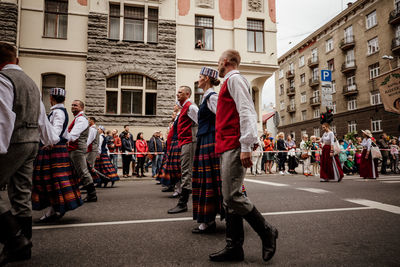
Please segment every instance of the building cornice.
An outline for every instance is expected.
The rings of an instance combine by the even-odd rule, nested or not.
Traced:
[[[19,50],[19,54],[26,55],[37,55],[56,56],[73,57],[86,59],[88,53],[84,52],[66,50],[56,50],[50,49],[30,48],[20,47]]]
[[[329,21],[308,36],[288,51],[278,58],[278,64],[286,58],[290,56],[303,47],[313,43],[317,41],[317,39],[320,34],[325,32],[336,25],[340,24],[342,20],[346,20],[348,15],[355,14],[358,9],[363,8],[366,4],[370,2],[374,2],[376,0],[358,0],[349,7],[341,12]]]

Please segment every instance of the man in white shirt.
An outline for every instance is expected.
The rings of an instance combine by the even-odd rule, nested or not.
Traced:
[[[99,154],[98,150],[99,146],[99,133],[97,129],[96,123],[96,119],[94,117],[90,117],[88,121],[89,121],[89,132],[87,142],[87,148],[88,146],[87,155],[87,161],[93,169],[95,164],[96,158]]]
[[[71,161],[78,175],[81,179],[83,185],[83,189],[87,189],[87,197],[83,200],[86,202],[97,202],[97,196],[95,187],[93,183],[93,180],[87,166],[86,156],[87,148],[87,142],[89,130],[89,124],[87,119],[84,113],[84,103],[79,100],[75,100],[72,104],[71,110],[75,117],[71,124],[70,124],[68,128],[69,135],[68,149]]]
[[[238,68],[241,60],[239,52],[235,50],[227,50],[221,56],[218,63],[219,76],[225,79],[220,91],[217,104],[216,123],[216,153],[220,155],[220,170],[222,185],[223,204],[226,212],[226,245],[224,249],[209,256],[212,261],[244,261],[243,243],[244,239],[243,218],[246,220],[262,240],[262,256],[264,261],[270,260],[275,253],[278,234],[276,228],[266,222],[265,219],[250,200],[246,197],[242,191],[242,186],[247,168],[252,167],[251,152],[258,140],[257,133],[257,117],[250,93],[250,83],[239,73]]]
[[[8,184],[8,195],[11,205],[11,209],[7,200],[0,198],[0,242],[5,245],[0,256],[0,266],[12,261],[31,259],[32,215],[32,208],[31,199],[33,164],[39,145],[39,140],[43,139],[44,145],[53,145],[59,142],[59,136],[52,131],[50,123],[46,117],[45,108],[40,99],[40,93],[36,85],[22,70],[17,64],[16,49],[9,44],[0,41],[0,151],[0,188]]]

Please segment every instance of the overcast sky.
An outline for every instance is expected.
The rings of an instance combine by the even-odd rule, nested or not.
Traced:
[[[338,14],[347,7],[347,2],[356,2],[353,0],[305,0],[301,1],[297,0],[276,0],[277,16],[277,52],[279,57],[301,41],[310,34],[316,30]],[[273,76],[268,79],[264,86],[263,95],[263,104],[275,103],[275,77]]]

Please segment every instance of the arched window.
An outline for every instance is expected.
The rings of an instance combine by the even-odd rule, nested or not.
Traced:
[[[46,112],[49,112],[51,107],[50,100],[50,89],[56,87],[65,89],[65,76],[60,74],[43,74],[42,77],[42,100],[45,106],[46,110]]]
[[[106,79],[106,113],[111,114],[121,114],[144,115],[156,115],[157,91],[157,82],[149,77],[143,75],[130,73],[116,75]]]

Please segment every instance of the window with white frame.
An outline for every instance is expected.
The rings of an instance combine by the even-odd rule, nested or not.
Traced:
[[[296,108],[295,107],[295,101],[294,96],[293,98],[290,98],[289,102],[291,110],[292,109]]]
[[[353,49],[346,52],[345,60],[345,63],[346,67],[351,67],[355,65],[355,58],[354,51]]]
[[[336,93],[336,83],[334,79],[331,83],[332,83],[332,93]]]
[[[293,62],[289,64],[289,72],[290,70],[293,74],[294,70],[294,63]]]
[[[355,85],[355,76],[350,76],[346,78],[346,82],[348,87]]]
[[[316,109],[314,109],[313,112],[313,118],[319,118],[320,116],[320,109],[318,108]]]
[[[312,61],[313,60],[315,60],[316,61],[318,57],[318,50],[319,49],[316,48],[312,49],[311,54]]]
[[[336,125],[331,125],[330,128],[333,133],[336,133]]]
[[[319,137],[320,137],[320,128],[319,127],[315,127],[313,128],[314,136]]]
[[[370,101],[371,105],[377,105],[382,103],[381,101],[380,92],[375,92],[377,93],[371,93],[370,96]]]
[[[301,103],[306,103],[307,101],[306,92],[302,92],[304,93],[301,93]]]
[[[57,38],[67,38],[68,13],[68,0],[45,0],[44,19],[44,37]]]
[[[156,115],[157,95],[157,82],[149,77],[143,75],[131,73],[124,73],[107,78],[106,85],[106,113],[113,114],[151,115]]]
[[[301,117],[302,121],[306,121],[307,119],[307,111],[305,110],[301,112]]]
[[[354,41],[353,38],[353,29],[352,25],[344,29],[344,39],[345,43],[350,43]]]
[[[380,71],[380,69],[379,62],[378,62],[374,64],[373,64],[368,67],[369,69],[369,75],[370,79],[374,79],[375,78],[379,75]]]
[[[284,86],[285,85],[281,84],[279,90],[279,94],[282,95],[284,94]]]
[[[319,73],[318,68],[313,68],[312,71],[312,80],[319,80],[319,75],[318,75]]]
[[[248,19],[247,22],[247,33],[248,51],[253,52],[264,52],[264,21],[260,20]]]
[[[291,81],[290,79],[289,86],[290,88],[294,88],[295,87],[295,83],[293,78]]]
[[[327,66],[328,70],[333,71],[334,71],[334,59],[331,59],[327,61]]]
[[[371,120],[371,128],[372,132],[380,132],[382,131],[382,127],[381,126],[382,120]]]
[[[213,17],[199,16],[195,16],[195,42],[201,41],[203,45],[200,45],[200,49],[209,50],[213,50],[214,46],[213,47],[214,35],[214,22]]]
[[[283,69],[280,69],[279,72],[279,79],[284,77]]]
[[[376,25],[377,23],[377,21],[376,10],[370,13],[366,16],[366,28],[369,29]]]
[[[326,52],[331,52],[329,51],[333,50],[333,38],[331,38],[327,40],[326,43]]]
[[[61,88],[65,89],[65,76],[61,74],[57,74],[51,73],[53,74],[43,74],[42,77],[42,101],[45,107],[46,113],[50,112],[51,104],[50,100],[50,96],[51,88]]]
[[[356,132],[357,132],[357,125],[356,121],[352,120],[354,121],[349,121],[348,124],[348,131],[349,133]]]
[[[304,85],[306,82],[305,77],[305,73],[304,73],[300,75],[300,79],[301,85]]]
[[[378,51],[379,49],[378,37],[376,37],[372,39],[367,42],[368,54],[369,55],[374,53]]]
[[[347,103],[347,107],[349,111],[357,109],[357,100],[356,98],[353,98],[349,99]]]
[[[109,9],[109,30],[108,35],[110,39],[119,40],[149,43],[154,43],[158,42],[158,8],[149,6],[132,6],[121,4],[110,4]],[[120,29],[121,25],[121,18],[122,20],[122,30]],[[145,15],[147,11],[147,18]]]
[[[301,67],[305,65],[305,58],[303,54],[301,57],[300,55],[299,62],[299,67]]]
[[[284,101],[280,101],[280,109],[283,110],[285,109],[285,105]]]

